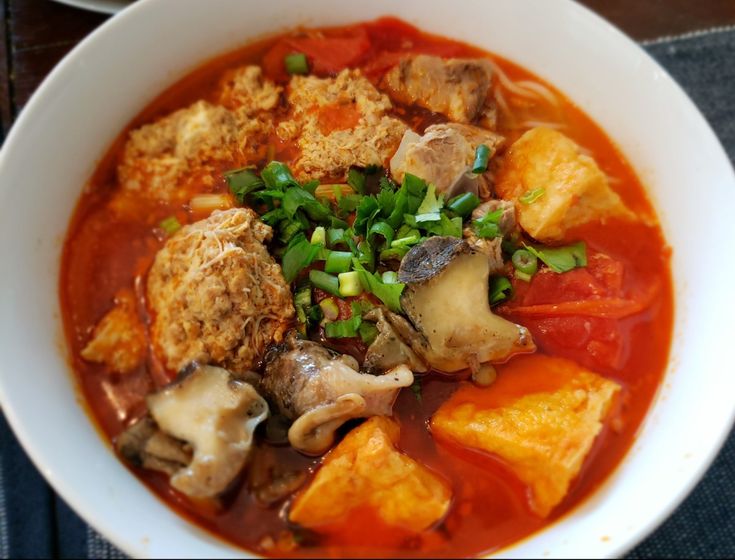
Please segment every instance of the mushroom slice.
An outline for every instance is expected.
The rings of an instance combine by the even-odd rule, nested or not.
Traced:
[[[150,416],[146,415],[118,436],[115,442],[115,446],[120,455],[135,466],[166,473],[171,476],[184,467],[191,461],[192,455],[190,446],[162,432]]]
[[[266,364],[261,385],[265,393],[281,414],[294,421],[288,433],[289,441],[294,448],[304,453],[316,455],[323,453],[330,448],[334,440],[334,432],[348,419],[391,414],[393,403],[400,388],[410,386],[413,382],[413,374],[407,366],[402,364],[379,376],[361,373],[356,370],[356,363],[314,342],[300,339],[293,330],[288,334],[284,343],[273,347],[266,357]]]
[[[240,380],[232,379],[227,370],[211,366],[198,366],[180,379],[147,398],[150,414],[162,432],[191,446],[192,452],[191,461],[171,474],[170,483],[174,488],[191,497],[200,498],[213,497],[223,492],[244,467],[252,446],[254,429],[268,416],[268,405],[252,386]]]
[[[414,372],[425,372],[428,368],[423,361],[401,337],[393,323],[401,319],[399,316],[382,307],[375,307],[364,316],[364,320],[374,321],[378,330],[378,335],[369,347],[365,356],[363,367],[368,371],[382,372],[405,363]]]
[[[454,372],[469,367],[476,370],[480,363],[504,361],[514,354],[534,350],[535,346],[527,329],[491,313],[488,297],[489,263],[487,257],[471,248],[465,241],[451,237],[432,237],[409,251],[401,263],[398,279],[407,285],[401,298],[402,307],[425,343],[413,348],[433,367],[446,372]]]

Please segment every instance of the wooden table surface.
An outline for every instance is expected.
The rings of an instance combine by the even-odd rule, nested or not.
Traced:
[[[0,0],[0,12],[5,23],[0,28],[0,121],[3,133],[7,132],[16,116],[40,82],[59,60],[81,39],[106,20],[109,16],[85,11],[47,0]],[[634,38],[641,40],[723,25],[735,25],[735,0],[580,0],[585,4],[617,25]]]

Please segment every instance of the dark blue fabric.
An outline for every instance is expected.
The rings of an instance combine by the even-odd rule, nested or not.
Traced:
[[[80,519],[50,490],[17,443],[4,418],[0,416],[0,557],[25,558],[123,558],[122,554],[93,531]],[[629,558],[735,558],[735,433],[733,433],[719,456],[701,483],[676,512],[651,536],[630,553]],[[731,159],[735,161],[735,30],[646,45],[646,49],[679,81],[708,119],[723,143]]]

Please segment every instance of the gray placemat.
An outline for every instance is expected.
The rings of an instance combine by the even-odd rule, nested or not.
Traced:
[[[82,521],[45,483],[16,441],[4,418],[0,414],[0,558],[126,558],[123,554]],[[731,435],[725,447],[701,483],[676,512],[650,537],[631,552],[629,558],[735,558],[735,433]],[[735,161],[735,28],[714,31],[648,43],[644,46],[672,75],[684,88],[709,120],[725,147],[731,159]]]

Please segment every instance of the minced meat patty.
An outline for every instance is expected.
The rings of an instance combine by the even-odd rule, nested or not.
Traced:
[[[280,266],[276,264],[263,244],[273,235],[271,228],[259,220],[254,212],[248,209],[239,208],[222,212],[216,211],[208,218],[185,227],[175,234],[157,254],[149,275],[147,289],[148,303],[154,315],[152,337],[156,349],[169,369],[178,370],[192,361],[219,365],[240,374],[253,368],[271,341],[280,339],[294,313],[290,289],[283,276]]]

